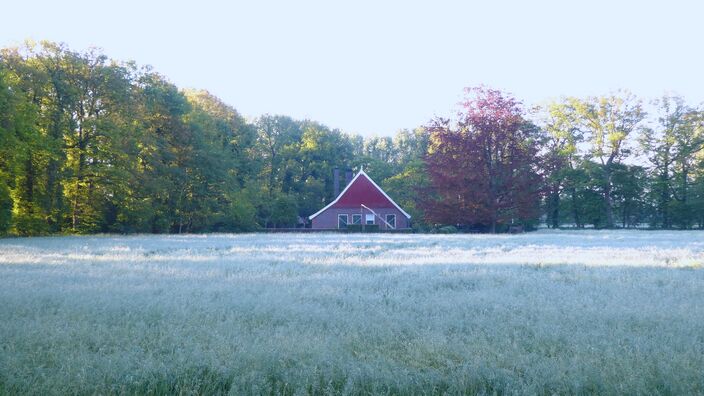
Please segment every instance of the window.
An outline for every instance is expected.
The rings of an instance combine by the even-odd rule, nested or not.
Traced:
[[[348,215],[346,214],[338,214],[338,228],[341,229],[345,229],[347,228],[348,220]]]
[[[365,220],[366,225],[373,225],[374,223],[374,215],[372,214],[366,214],[365,218],[366,222]]]
[[[387,214],[386,217],[386,221],[390,227],[391,228],[395,229],[396,227],[396,215],[394,214]]]
[[[361,225],[362,221],[362,215],[360,214],[353,214],[352,217],[352,224],[355,225]]]

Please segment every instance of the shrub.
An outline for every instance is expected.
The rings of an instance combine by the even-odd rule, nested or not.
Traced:
[[[458,233],[458,229],[454,226],[449,225],[447,226],[442,226],[436,229],[435,231],[436,233],[447,234],[451,234]]]

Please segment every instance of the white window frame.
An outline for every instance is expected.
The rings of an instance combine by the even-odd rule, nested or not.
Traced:
[[[375,223],[375,218],[374,214],[366,214],[365,217],[365,225],[374,225]],[[371,223],[369,223],[369,221],[371,218]]]
[[[364,217],[360,214],[353,214],[352,217],[352,225],[362,225],[362,217]],[[359,222],[357,223],[355,223],[355,218],[356,216],[359,220]]]
[[[392,229],[396,229],[397,228],[396,219],[396,214],[386,214],[385,217],[386,223],[392,225]],[[393,218],[393,223],[388,219]]]
[[[337,228],[340,229],[345,229],[348,227],[349,223],[349,215],[347,214],[338,214],[337,219]],[[345,221],[345,227],[340,227],[340,220],[344,215]]]

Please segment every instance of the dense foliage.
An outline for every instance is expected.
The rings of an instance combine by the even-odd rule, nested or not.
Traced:
[[[417,171],[425,149],[423,132],[400,131],[396,138],[362,139],[311,121],[299,121],[283,116],[263,116],[249,123],[237,111],[205,91],[181,91],[161,75],[131,63],[116,62],[93,50],[80,54],[58,44],[44,42],[38,45],[4,49],[0,54],[0,233],[31,235],[61,232],[82,233],[105,232],[187,232],[252,230],[262,227],[293,227],[332,199],[332,169],[365,166],[405,204],[412,209],[415,192],[398,178]]]
[[[704,110],[688,106],[678,96],[666,96],[650,103],[653,115],[646,117],[642,102],[627,92],[620,92],[614,95],[584,99],[568,98],[545,106],[541,111],[544,115],[546,192],[545,210],[549,224],[555,227],[565,223],[579,227],[591,226],[604,228],[647,226],[654,228],[704,228]]]
[[[463,225],[496,232],[498,227],[516,222],[525,223],[537,218],[540,198],[539,129],[523,118],[521,109],[515,99],[506,97],[500,91],[479,88],[466,90],[471,95],[463,102],[457,125],[453,127],[448,119],[435,119],[428,128],[431,134],[431,143],[426,159],[430,185],[423,201],[427,217],[441,223]]]
[[[414,227],[422,229],[449,224],[498,231],[513,223],[533,225],[543,216],[549,226],[605,227],[646,225],[665,228],[704,228],[704,113],[676,97],[666,97],[654,104],[659,113],[648,118],[641,102],[626,92],[599,98],[568,98],[530,113],[506,93],[484,89],[471,90],[456,121],[438,119],[414,130],[401,130],[393,137],[361,138],[312,121],[268,115],[247,121],[233,108],[207,92],[182,90],[149,68],[111,60],[98,51],[75,52],[60,44],[45,42],[0,51],[0,234],[31,235],[54,233],[135,232],[161,233],[253,230],[264,227],[302,227],[306,217],[333,199],[333,170],[363,167],[397,202],[413,215]]]

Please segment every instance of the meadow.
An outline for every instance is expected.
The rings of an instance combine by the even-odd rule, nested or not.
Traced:
[[[82,236],[0,239],[0,394],[611,394],[704,394],[704,233],[656,231],[541,231],[519,235],[309,234],[227,234],[152,236]]]

